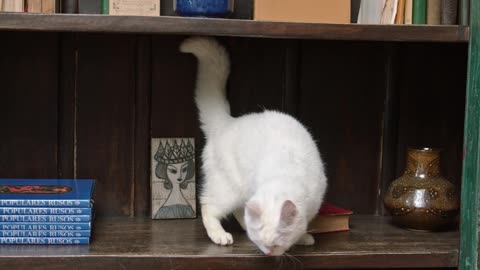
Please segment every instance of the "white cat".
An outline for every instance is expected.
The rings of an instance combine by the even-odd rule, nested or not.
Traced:
[[[327,182],[322,161],[316,145],[306,128],[293,118],[280,112],[270,111],[250,114],[235,118],[230,115],[230,107],[225,95],[227,80],[230,68],[228,55],[225,49],[213,39],[194,37],[183,42],[180,48],[181,52],[194,54],[198,59],[198,71],[195,97],[199,112],[202,129],[206,136],[206,144],[202,155],[205,181],[200,200],[202,211],[203,222],[209,237],[215,244],[226,245],[233,243],[232,235],[224,230],[220,222],[222,218],[232,213],[247,232],[250,239],[267,255],[281,255],[294,244],[314,245],[314,238],[306,232],[309,221],[317,214],[326,190]]]

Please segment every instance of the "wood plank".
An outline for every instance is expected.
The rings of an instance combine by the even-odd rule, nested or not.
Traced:
[[[355,213],[372,214],[376,212],[378,196],[378,184],[380,177],[380,161],[382,126],[382,115],[384,107],[385,87],[385,66],[384,62],[387,54],[383,45],[378,43],[370,43],[318,42],[309,41],[304,43],[302,48],[299,114],[301,120],[312,132],[324,160],[329,184],[326,200],[344,207],[352,209]]]
[[[348,268],[353,267],[357,268],[452,267],[457,266],[459,232],[428,233],[408,231],[390,225],[388,218],[375,216],[353,216],[351,222],[352,231],[348,232],[316,235],[316,244],[312,246],[296,246],[289,253],[298,260],[282,260],[261,255],[255,245],[247,239],[246,234],[237,228],[231,229],[235,242],[233,246],[223,247],[212,244],[207,236],[200,219],[186,220],[153,221],[149,219],[115,218],[96,220],[92,244],[84,247],[76,246],[61,247],[57,246],[0,246],[0,268],[11,267],[21,269],[35,269],[35,266],[49,265],[49,269],[146,269],[291,269]],[[29,260],[19,260],[18,257],[29,257]]]
[[[79,35],[78,48],[78,76],[75,97],[76,102],[75,115],[75,178],[93,178],[97,179],[95,198],[98,216],[128,216],[133,214],[134,200],[134,138],[135,116],[134,112],[135,100],[135,41],[133,36],[121,36],[89,35]]]
[[[196,60],[192,55],[184,54],[179,51],[179,46],[185,37],[180,36],[176,37],[156,36],[152,38],[152,82],[151,105],[151,131],[149,139],[154,138],[195,138],[196,162],[196,184],[198,188],[201,184],[200,171],[201,161],[200,157],[204,139],[199,127],[198,115],[194,101],[194,92],[196,76]],[[150,196],[146,196],[149,206],[151,202]],[[200,209],[196,207],[198,215]],[[149,154],[149,163],[151,157]]]
[[[0,100],[0,121],[1,125],[0,140],[1,144],[0,151],[0,177],[25,178],[57,178],[57,151],[58,81],[58,35],[50,33],[46,34],[34,33],[2,32],[0,36],[2,41],[0,45],[2,53],[0,64],[0,79],[1,83]]]
[[[273,110],[285,111],[286,107],[286,61],[287,46],[291,43],[284,41],[261,39],[227,39],[226,46],[230,55],[231,65],[231,71],[228,83],[228,97],[231,107],[232,116],[238,117],[248,113],[257,112],[261,112],[266,109]]]
[[[136,40],[136,71],[135,112],[135,136],[134,157],[135,161],[134,172],[134,205],[134,215],[140,217],[145,217],[150,215],[150,143],[151,121],[151,105],[152,83],[152,67],[151,63],[152,47],[151,49],[152,41],[150,36],[138,36]]]
[[[75,96],[77,77],[77,67],[78,55],[76,46],[77,44],[78,35],[73,33],[62,33],[60,36],[60,68],[59,72],[60,84],[58,109],[59,107],[58,140],[58,157],[59,161],[58,168],[58,176],[61,178],[74,178],[74,167],[75,163],[74,150],[74,137],[75,123],[74,119],[75,105]]]
[[[433,46],[429,44],[403,44],[400,49],[398,77],[399,97],[399,117],[396,173],[395,177],[399,177],[405,172],[406,152],[408,147],[427,147],[443,149],[441,156],[441,169],[443,176],[460,188],[462,166],[463,122],[464,118],[467,56],[467,46],[460,44],[437,44]]]
[[[175,34],[198,35],[235,36],[252,37],[281,38],[321,39],[334,40],[409,41],[444,42],[467,42],[469,38],[469,26],[431,26],[409,25],[368,25],[346,24],[322,24],[271,22],[261,22],[248,20],[197,18],[118,16],[56,14],[52,15],[26,13],[22,14],[14,14],[2,13],[0,17],[0,30],[11,30],[48,31],[129,33]]]
[[[465,113],[464,144],[463,148],[464,154],[462,186],[461,232],[460,253],[460,270],[471,270],[478,269],[480,257],[479,233],[479,226],[478,222],[479,210],[480,178],[480,74],[480,0],[473,0],[471,3],[470,22],[472,29],[471,43],[469,49],[466,102]]]

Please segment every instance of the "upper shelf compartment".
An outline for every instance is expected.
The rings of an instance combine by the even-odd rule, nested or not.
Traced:
[[[329,24],[294,23],[278,22],[262,22],[246,20],[199,18],[122,16],[57,14],[53,15],[20,13],[2,13],[0,17],[0,30],[33,31],[78,32],[128,33],[153,34],[175,34],[229,36],[250,37],[342,40],[387,41],[426,42],[469,42],[469,27],[465,26],[386,25]]]

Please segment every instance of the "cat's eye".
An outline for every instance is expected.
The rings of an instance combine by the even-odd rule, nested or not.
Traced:
[[[173,169],[168,170],[171,172],[169,173],[176,174],[177,172],[177,170]]]
[[[187,168],[183,168],[182,171],[182,172],[186,173],[184,172],[187,172]]]

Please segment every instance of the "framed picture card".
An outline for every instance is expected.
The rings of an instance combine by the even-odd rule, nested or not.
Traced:
[[[195,165],[195,147],[193,138],[152,138],[151,147],[151,179],[152,219],[169,219],[196,218]]]

